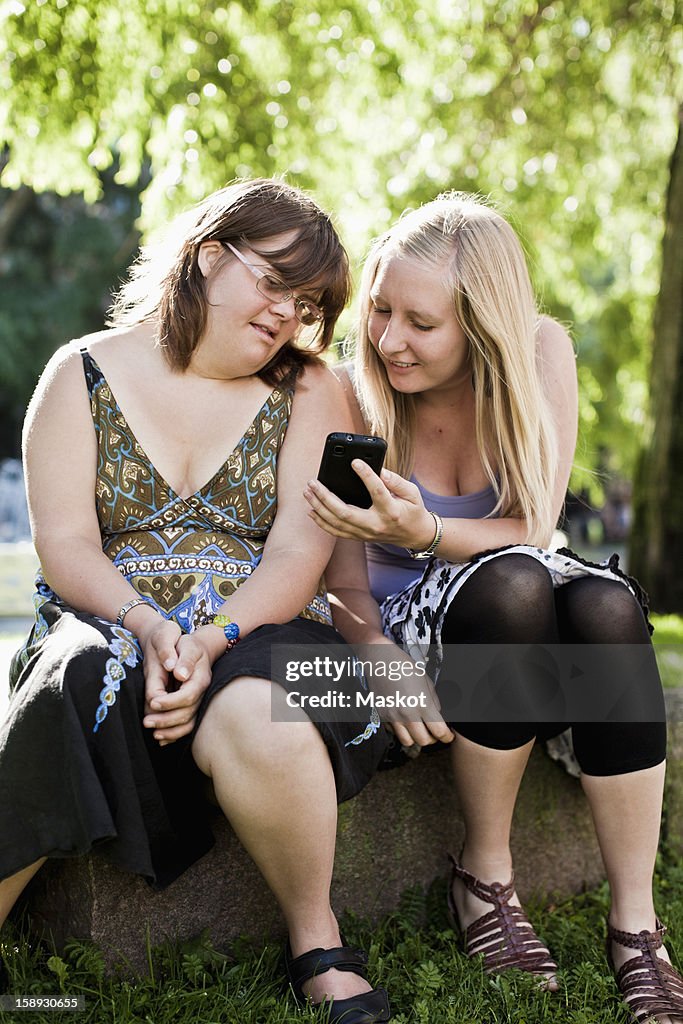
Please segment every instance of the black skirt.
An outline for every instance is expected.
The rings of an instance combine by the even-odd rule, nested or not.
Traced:
[[[210,826],[211,808],[204,796],[207,782],[190,755],[193,734],[162,748],[144,726],[144,680],[141,652],[131,633],[119,626],[55,603],[46,603],[26,644],[14,659],[10,675],[11,695],[6,719],[0,728],[0,880],[44,857],[66,857],[97,851],[121,868],[142,875],[159,888],[168,884],[214,844]],[[340,635],[330,626],[302,618],[283,625],[264,624],[214,664],[213,676],[197,715],[197,728],[213,696],[233,679],[244,675],[274,680],[286,688],[292,687],[271,655],[271,644],[344,644]],[[330,756],[339,802],[352,798],[369,781],[385,751],[388,738],[375,713],[367,712],[365,723],[316,722]]]

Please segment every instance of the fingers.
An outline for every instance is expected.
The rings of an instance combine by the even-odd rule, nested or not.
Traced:
[[[394,734],[401,745],[407,748],[414,747],[418,748],[432,744],[438,740],[446,744],[452,742],[456,736],[444,722],[406,723],[386,721],[384,724],[388,731]],[[433,739],[429,739],[426,734],[425,728]],[[420,726],[424,725],[425,729]]]
[[[356,506],[346,504],[317,480],[310,480],[304,492],[304,496],[312,508],[308,515],[323,529],[335,536],[347,539],[365,540],[383,537],[388,532],[393,536],[401,515],[400,506],[387,490],[378,476],[362,460],[354,460],[352,466],[357,475],[362,478],[370,493],[372,504],[369,509],[363,509]]]
[[[175,668],[178,658],[176,647],[181,631],[177,624],[160,619],[153,627],[139,636],[142,648],[145,679],[145,694],[148,707],[153,707],[156,702],[165,695],[168,688],[168,673]]]
[[[173,691],[166,691],[162,694],[158,694],[150,704],[150,713],[160,712],[164,713],[193,706],[199,702],[210,680],[210,674],[198,673],[194,677]]]
[[[346,504],[344,501],[323,485],[320,481],[312,479],[307,482],[304,495],[311,506],[324,518],[338,520],[342,523],[348,523],[353,524],[359,513],[363,516],[363,511],[356,506]]]
[[[176,728],[164,730],[158,733],[155,731],[154,736],[162,747],[176,741],[191,732],[194,726],[195,716],[186,724]]]
[[[206,647],[193,635],[182,636],[176,645],[177,655],[177,661],[173,671],[173,676],[182,684],[186,683],[194,674],[199,664],[207,659]]]
[[[165,621],[157,626],[146,635],[143,645],[144,655],[148,658],[150,649],[158,661],[167,672],[174,671],[178,658],[176,648],[181,631],[175,622]]]
[[[149,712],[142,721],[146,728],[163,730],[176,727],[187,723],[194,718],[199,702],[193,702],[193,703],[176,708],[169,709],[162,712]]]
[[[392,497],[381,477],[374,472],[368,464],[359,459],[354,459],[351,464],[352,468],[356,474],[363,482],[369,492],[374,506],[381,511],[389,508],[391,503]]]
[[[442,718],[437,721],[429,721],[424,723],[429,732],[434,739],[446,744],[451,743],[456,736]]]
[[[147,728],[154,728],[154,736],[160,746],[166,746],[166,744],[175,742],[175,740],[187,735],[195,728],[195,723],[197,706],[195,706],[194,713],[185,718],[176,725],[173,725],[169,718],[167,722],[165,715],[162,722],[156,726],[147,726]]]
[[[382,712],[382,717],[386,718],[385,722],[396,734],[400,739],[400,735],[407,735],[411,738],[407,742],[401,739],[403,744],[416,743],[423,747],[439,742],[449,744],[456,737],[440,714],[437,706],[428,701],[419,718],[415,712],[416,717],[411,720],[405,712],[398,709],[391,709]]]
[[[145,711],[150,711],[153,707],[159,707],[158,699],[165,694],[168,683],[168,673],[159,665],[154,665],[145,661],[143,664],[144,678],[144,707]]]
[[[420,721],[410,722],[394,720],[386,723],[391,729],[402,746],[409,747],[415,745],[422,747],[432,745],[438,741],[449,744],[454,739],[454,735],[444,722],[428,722]]]
[[[416,532],[426,515],[431,525],[433,521],[426,512],[419,490],[416,485],[393,473],[383,471],[380,478],[363,460],[355,459],[351,464],[354,471],[367,487],[372,501],[369,510],[346,504],[317,480],[310,480],[303,494],[311,507],[309,515],[317,525],[333,536],[349,539],[393,543],[403,546],[413,546]]]
[[[387,725],[395,735],[397,740],[402,746],[409,747],[415,743],[410,732],[406,726],[397,722],[386,722]]]
[[[201,672],[197,671],[196,675],[173,692],[166,692],[155,699],[148,709],[143,721],[145,727],[152,730],[155,739],[161,742],[172,742],[191,731],[202,696],[210,680],[210,672]]]
[[[317,481],[310,480],[304,492],[304,496],[311,507],[309,515],[318,526],[334,536],[350,539],[360,539],[366,535],[362,525],[367,523],[367,513],[353,506],[347,505],[321,484]]]
[[[355,459],[351,464],[354,471],[361,479],[372,497],[373,505],[382,511],[387,511],[391,509],[392,499],[398,498],[406,500],[412,504],[422,503],[419,488],[412,482],[389,470],[383,469],[380,475],[376,474],[368,464],[359,459]]]
[[[149,670],[149,680],[146,685],[148,704],[143,722],[145,727],[154,730],[153,736],[163,745],[191,732],[201,698],[211,680],[211,665],[205,645],[195,635],[184,635],[179,638],[175,650],[176,657],[174,670],[170,678],[177,686],[169,692],[167,675],[165,687],[160,685],[159,670],[154,663],[154,648],[152,664]]]
[[[415,484],[396,473],[387,469],[382,469],[381,474],[381,480],[384,485],[384,490],[395,496],[409,501],[412,503],[421,502],[419,490]]]
[[[161,664],[156,660],[155,656],[148,653],[144,656],[143,667],[145,679],[145,711],[161,707],[160,700],[166,695],[168,683],[168,674]]]

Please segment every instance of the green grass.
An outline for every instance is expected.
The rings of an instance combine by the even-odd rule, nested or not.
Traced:
[[[394,1024],[613,1024],[626,1024],[628,1019],[607,966],[603,947],[604,921],[608,907],[606,886],[553,906],[527,905],[534,924],[549,944],[560,966],[560,990],[556,994],[539,992],[531,978],[513,972],[493,980],[484,975],[478,962],[466,960],[444,914],[445,882],[440,881],[426,895],[415,890],[405,893],[399,909],[375,927],[356,917],[344,918],[343,929],[349,943],[362,945],[370,952],[370,978],[390,991]],[[147,976],[135,978],[106,974],[101,953],[91,945],[73,941],[60,956],[43,947],[33,947],[21,926],[7,926],[0,946],[10,975],[10,991],[16,993],[85,995],[86,1007],[84,1013],[49,1012],[11,1019],[43,1024],[104,1022],[116,1024],[320,1024],[326,1019],[324,1011],[298,1010],[282,984],[279,943],[256,949],[246,940],[238,941],[228,955],[215,951],[207,940],[151,951]],[[683,867],[660,861],[656,889],[657,908],[670,927],[673,939],[669,944],[675,964],[677,947],[683,938]],[[0,1015],[9,1024],[10,1014]]]
[[[683,685],[683,616],[673,615],[661,615],[653,614],[650,619],[655,628],[653,636],[658,666],[661,674],[663,685],[667,687],[675,687]]]
[[[650,618],[655,629],[653,639],[656,644],[683,644],[683,616],[670,614],[672,615],[651,614]]]

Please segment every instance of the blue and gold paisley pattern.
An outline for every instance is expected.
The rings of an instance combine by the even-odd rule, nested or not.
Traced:
[[[166,618],[174,620],[185,632],[191,632],[201,617],[214,613],[258,565],[277,510],[276,477],[278,454],[286,433],[294,393],[291,388],[274,388],[223,465],[205,486],[186,499],[177,494],[157,471],[133,434],[99,366],[86,349],[81,350],[98,447],[96,505],[103,550],[139,595],[151,601]],[[141,655],[130,632],[112,626],[109,647],[113,656],[106,661],[94,731],[98,729],[116,700],[128,666],[135,667]],[[48,631],[39,610],[46,601],[62,604],[39,571],[36,581],[36,626],[19,659],[26,664],[36,642]],[[315,596],[301,612],[301,617],[332,625],[332,618],[322,580]]]
[[[114,704],[122,682],[126,677],[126,666],[132,668],[136,667],[141,659],[142,654],[136,639],[130,632],[119,626],[108,624],[111,637],[108,646],[113,656],[107,659],[105,666],[105,673],[103,679],[103,687],[99,696],[100,702],[96,712],[96,721],[92,732],[96,732],[106,717],[110,707]]]
[[[373,737],[381,729],[381,721],[378,712],[372,707],[370,720],[361,733],[345,743],[345,747],[353,746],[357,746],[361,743]]]
[[[293,398],[292,388],[274,388],[225,463],[205,486],[186,499],[177,494],[155,469],[132,432],[102,372],[90,353],[83,349],[82,355],[98,445],[96,504],[104,551],[140,595],[152,601],[165,617],[176,621],[184,631],[191,631],[201,616],[213,614],[258,565],[277,510],[276,477],[278,454],[285,436]],[[322,582],[315,597],[300,613],[302,617],[330,624],[331,615]]]

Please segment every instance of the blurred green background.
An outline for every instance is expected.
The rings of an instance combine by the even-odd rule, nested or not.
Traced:
[[[680,6],[669,0],[636,3],[590,0],[578,5],[560,0],[441,0],[335,3],[120,0],[0,0],[0,457],[17,455],[23,411],[41,368],[53,350],[67,339],[101,327],[109,296],[141,241],[176,212],[236,176],[279,175],[311,192],[335,217],[357,268],[370,240],[403,211],[449,188],[480,192],[500,205],[524,239],[543,308],[567,324],[576,342],[581,399],[580,438],[572,487],[589,504],[617,503],[625,518],[613,528],[626,540],[633,479],[657,436],[664,436],[659,417],[681,434],[678,393],[651,402],[651,367],[666,222],[678,232],[671,196],[683,87],[683,32]],[[664,479],[683,510],[683,481],[674,480],[675,453],[668,451],[653,483],[640,472],[638,487],[651,507],[661,505]],[[646,567],[671,550],[670,530],[642,520],[638,530],[658,542],[637,556]],[[654,584],[660,611],[683,611],[682,585]],[[681,377],[681,348],[670,342],[657,358],[669,383]],[[353,314],[348,312],[340,325],[340,341]]]

